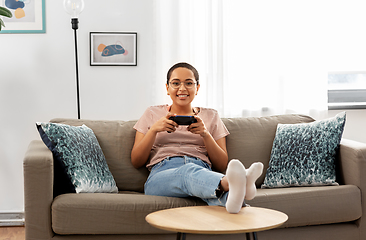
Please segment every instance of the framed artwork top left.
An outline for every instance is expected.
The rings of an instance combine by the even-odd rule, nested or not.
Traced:
[[[12,12],[13,16],[12,18],[2,18],[6,26],[0,32],[0,34],[9,33],[46,33],[45,6],[45,0],[0,0],[1,6],[2,6],[8,9]]]

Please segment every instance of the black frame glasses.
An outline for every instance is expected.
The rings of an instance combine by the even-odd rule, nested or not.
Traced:
[[[169,82],[169,85],[174,89],[179,89],[183,83],[185,87],[185,88],[190,89],[194,88],[196,84],[196,82],[192,80],[190,80],[182,82],[178,80],[173,80]]]

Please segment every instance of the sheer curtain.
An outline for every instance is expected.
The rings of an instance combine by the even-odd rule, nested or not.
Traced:
[[[209,0],[155,0],[155,50],[156,60],[155,64],[156,74],[153,79],[154,93],[153,98],[156,104],[169,101],[164,86],[166,72],[170,66],[177,62],[185,61],[194,65],[199,70],[201,87],[194,105],[214,108],[218,110],[221,117],[260,116],[289,113],[303,113],[318,118],[326,114],[327,104],[327,53],[326,48],[328,40],[326,30],[330,20],[324,17],[324,11],[328,10],[328,1],[300,1],[281,0],[277,1]]]

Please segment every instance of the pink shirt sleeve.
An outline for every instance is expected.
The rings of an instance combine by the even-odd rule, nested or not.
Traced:
[[[146,109],[144,113],[140,118],[136,124],[134,125],[134,129],[139,132],[143,133],[145,135],[149,129],[150,128],[150,124],[152,119],[152,115],[149,107],[148,109]]]
[[[208,109],[212,111],[212,117],[208,125],[211,128],[209,129],[208,129],[212,136],[213,136],[214,140],[217,140],[226,136],[229,135],[229,132],[226,127],[223,123],[216,110]]]
[[[134,129],[144,134],[145,135],[152,125],[162,117],[167,115],[168,114],[168,110],[167,109],[168,105],[160,105],[158,106],[152,106],[146,109],[144,113],[135,125]]]

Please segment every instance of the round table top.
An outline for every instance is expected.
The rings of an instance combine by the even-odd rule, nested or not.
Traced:
[[[217,206],[194,206],[192,207],[188,207],[174,208],[158,211],[150,214],[146,216],[146,221],[151,225],[157,228],[169,231],[186,233],[205,234],[222,234],[241,233],[256,232],[275,228],[287,221],[288,217],[286,214],[278,211],[264,208],[254,207],[243,207],[239,213],[235,214],[231,214],[227,212],[225,207]]]

